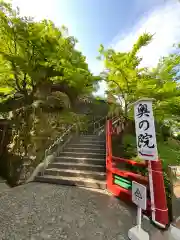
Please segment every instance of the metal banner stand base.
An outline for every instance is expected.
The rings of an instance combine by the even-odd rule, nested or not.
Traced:
[[[141,226],[141,221],[142,209],[138,207],[137,216],[137,226],[134,227],[129,230],[128,235],[129,239],[132,240],[149,240],[149,234],[142,229]]]

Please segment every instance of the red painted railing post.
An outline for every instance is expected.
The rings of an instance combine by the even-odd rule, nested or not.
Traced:
[[[161,227],[166,227],[169,223],[168,209],[167,206],[166,195],[164,183],[163,173],[162,168],[162,164],[160,159],[157,161],[153,161],[149,162],[148,171],[149,169],[149,180],[151,195],[151,202],[152,218],[153,222],[160,226]]]
[[[113,185],[113,181],[112,166],[112,144],[111,140],[112,130],[112,122],[111,120],[107,120],[106,131],[106,164],[107,180],[107,189],[111,189],[112,185]]]

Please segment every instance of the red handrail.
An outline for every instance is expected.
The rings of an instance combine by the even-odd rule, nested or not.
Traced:
[[[138,182],[147,186],[147,188],[151,195],[151,199],[147,199],[147,208],[146,215],[152,215],[153,222],[162,227],[166,227],[169,221],[168,218],[168,212],[165,193],[161,162],[160,160],[156,161],[152,161],[150,168],[147,163],[137,162],[133,160],[130,160],[118,157],[112,156],[112,135],[113,133],[112,120],[107,120],[106,131],[106,160],[107,182],[107,189],[112,192],[114,196],[120,197],[122,199],[126,201],[132,202],[132,194],[131,190],[126,189],[118,185],[114,184],[114,178],[113,180],[115,174],[129,179],[132,181],[134,180]],[[131,172],[118,169],[113,162],[124,162],[133,166],[143,167],[148,169],[149,173],[149,178],[153,180],[149,181],[147,177],[142,176],[142,175]]]
[[[111,120],[107,120],[106,131],[106,169],[107,185],[107,189],[112,189],[113,183],[113,175],[111,170],[112,168],[112,142],[111,138],[112,128],[112,122]]]
[[[117,162],[124,162],[133,166],[142,167],[147,167],[147,164],[142,162],[137,162],[133,160],[126,159],[114,156],[112,156],[112,159],[116,161]]]
[[[138,162],[135,161],[113,156],[112,153],[112,120],[107,120],[106,131],[106,166],[107,170],[112,171],[110,172],[114,172],[116,171],[116,168],[114,168],[113,163],[113,161],[118,162],[124,162],[133,166],[143,167],[147,167],[147,165],[146,163]],[[126,174],[129,174],[129,176],[135,176],[137,177],[133,177],[137,179],[139,175],[139,179],[142,179],[143,177],[143,181],[146,182],[148,181],[147,178],[144,177],[140,175],[130,172],[126,171]],[[120,170],[118,169],[117,169],[118,172]],[[123,172],[122,170],[121,173]]]
[[[113,162],[121,162],[123,161],[134,166],[144,167],[148,166],[144,163],[141,163],[133,161],[134,160],[129,160],[113,156],[112,153],[112,133],[113,135],[112,128],[112,120],[107,120],[106,129],[106,167],[107,175],[106,173],[107,179],[107,189],[113,193],[113,195],[119,197],[123,200],[127,201],[132,202],[132,194],[131,190],[125,189],[119,186],[114,184],[113,179],[113,174],[115,174],[123,177],[128,178],[133,181],[133,180],[138,182],[142,184],[148,185],[148,178],[132,172],[128,171],[121,170],[113,166]],[[148,209],[146,212],[149,216],[150,203],[149,198],[147,201]]]

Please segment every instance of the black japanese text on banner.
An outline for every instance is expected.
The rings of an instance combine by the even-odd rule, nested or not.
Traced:
[[[135,125],[136,129],[136,133],[137,147],[138,155],[141,159],[154,161],[158,160],[158,156],[156,139],[156,135],[155,130],[153,113],[152,106],[152,101],[150,100],[140,100],[135,103],[134,108]]]

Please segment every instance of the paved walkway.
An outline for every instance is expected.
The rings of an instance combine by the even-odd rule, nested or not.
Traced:
[[[53,240],[57,239],[80,240],[99,240],[103,239],[112,240],[121,240],[128,239],[127,236],[128,229],[134,224],[135,217],[133,209],[130,210],[125,204],[119,204],[118,200],[104,193],[91,191],[90,189],[85,189],[81,188],[40,183],[30,183],[25,185],[17,187],[5,193],[0,199],[0,239],[7,240],[34,240],[49,239]]]
[[[102,191],[93,191],[89,189],[74,187],[46,184],[44,183],[30,183],[12,189],[3,193],[0,198],[0,240],[44,240],[48,239],[53,240],[57,239],[80,240],[128,240],[127,232],[135,223],[135,210],[129,207],[115,198]],[[148,222],[146,225],[146,229],[151,232],[155,230]]]
[[[5,191],[11,188],[7,185],[5,180],[0,177],[0,196],[2,191],[2,193]]]

